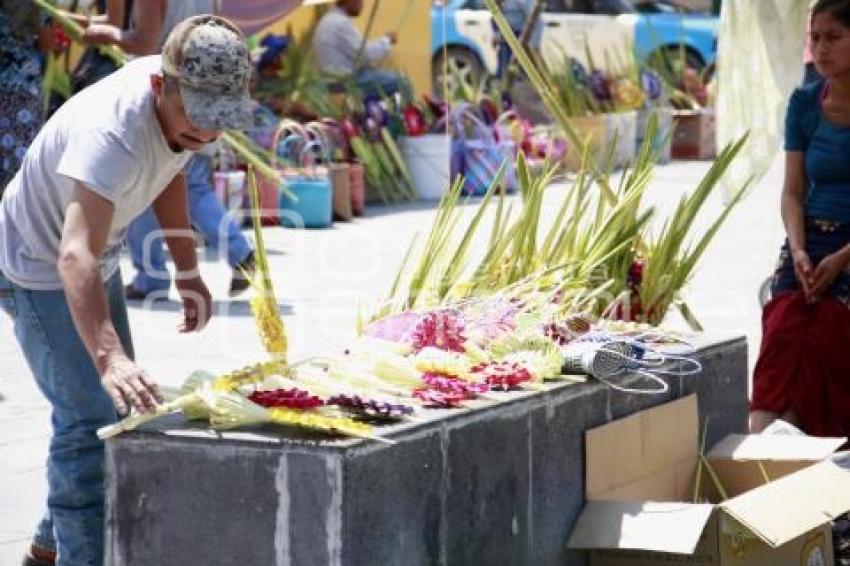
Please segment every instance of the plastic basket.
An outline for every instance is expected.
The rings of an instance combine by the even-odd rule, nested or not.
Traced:
[[[284,193],[281,193],[280,204],[280,222],[282,226],[293,228],[326,228],[332,224],[333,206],[333,191],[327,178],[313,178],[301,177],[284,180],[285,186],[298,198],[297,203]]]

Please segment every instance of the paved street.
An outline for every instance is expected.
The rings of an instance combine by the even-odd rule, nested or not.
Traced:
[[[294,359],[335,351],[353,334],[359,304],[368,311],[368,301],[384,295],[414,233],[428,228],[433,215],[434,204],[418,204],[399,208],[372,208],[369,216],[322,231],[297,231],[272,228],[265,231],[276,286],[291,338]],[[760,310],[757,301],[757,289],[774,265],[782,235],[779,208],[782,169],[780,159],[729,220],[705,258],[688,291],[692,308],[707,329],[748,335],[752,355],[758,343]],[[0,314],[0,457],[0,566],[17,565],[31,531],[43,509],[45,497],[44,460],[48,439],[49,413],[30,377],[14,338],[10,319]],[[173,291],[168,302],[159,302],[151,308],[131,308],[130,313],[138,360],[162,383],[178,384],[193,370],[201,368],[215,372],[231,370],[263,358],[245,299],[231,301],[225,297],[231,271],[224,262],[206,257],[201,269],[216,299],[217,315],[204,334],[179,336],[180,305]],[[671,210],[682,193],[694,189],[710,164],[679,162],[658,168],[646,201],[664,210]],[[714,217],[721,208],[719,193],[707,204],[704,221]],[[564,186],[551,186],[547,197],[554,200]],[[126,281],[132,273],[126,259],[122,268]]]

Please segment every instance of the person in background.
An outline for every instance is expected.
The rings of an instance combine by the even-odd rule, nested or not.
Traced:
[[[255,271],[255,259],[253,249],[231,216],[227,214],[212,190],[212,159],[207,150],[195,155],[187,165],[185,173],[188,190],[190,218],[207,243],[217,248],[226,247],[227,260],[232,269],[228,294],[235,297],[250,286],[250,277]],[[108,24],[93,24],[87,28],[85,39],[92,44],[115,44],[132,55],[146,55],[159,52],[168,34],[177,23],[188,17],[213,12],[214,0],[148,0],[135,3],[129,32]],[[171,282],[156,215],[152,209],[148,209],[129,226],[127,237],[132,262],[137,273],[125,290],[126,298],[130,300],[164,297],[170,288]]]
[[[291,36],[268,34],[261,39],[260,43],[261,49],[257,58],[255,81],[253,96],[261,105],[270,110],[277,116],[290,118],[303,122],[308,122],[316,120],[320,117],[306,105],[300,101],[288,99],[291,82],[283,76],[285,63],[284,55],[291,42]]]
[[[104,564],[104,446],[95,433],[132,409],[143,412],[154,409],[161,398],[154,380],[135,362],[118,261],[126,228],[135,216],[152,204],[162,226],[169,230],[168,245],[178,270],[177,287],[183,302],[182,333],[202,330],[212,314],[211,296],[200,276],[187,213],[185,186],[181,172],[194,151],[215,140],[223,129],[244,127],[251,120],[252,104],[248,94],[251,65],[242,35],[230,22],[213,16],[198,16],[176,26],[161,55],[139,58],[67,101],[46,124],[29,149],[0,206],[0,309],[13,318],[16,337],[39,387],[51,406],[52,435],[48,460],[48,510],[35,535],[25,566],[50,566],[74,566]]]
[[[70,75],[71,93],[73,95],[117,70],[118,66],[117,62],[100,52],[96,46],[90,45],[85,50]],[[96,3],[99,14],[95,16],[86,16],[72,11],[65,14],[81,25],[88,27],[94,24],[109,24],[128,34],[130,27],[130,18],[132,11],[133,0],[98,0]]]
[[[93,45],[102,45],[111,44],[117,46],[130,55],[143,56],[159,52],[170,32],[176,25],[186,19],[197,15],[214,13],[215,0],[147,0],[134,3],[130,15],[130,26],[126,30],[115,24],[116,18],[113,12],[114,0],[107,6],[106,21],[97,21],[87,26],[84,38],[87,43]]]
[[[269,34],[260,41],[259,55],[255,57],[257,71],[254,77],[253,97],[265,107],[273,111],[276,115],[280,116],[284,114],[284,105],[283,96],[287,87],[282,75],[284,67],[283,56],[291,41],[290,36]]]
[[[518,38],[521,36],[528,14],[528,8],[526,4],[526,0],[497,0],[497,3],[510,26],[512,31]],[[497,29],[494,21],[493,26],[497,38],[498,48],[498,64],[497,77],[504,78],[512,57],[512,50]]]
[[[810,435],[839,437],[850,436],[850,360],[846,353],[850,338],[850,161],[850,0],[819,0],[813,8],[811,19],[811,42],[814,65],[824,79],[804,85],[793,92],[786,115],[785,138],[785,174],[781,212],[787,235],[772,282],[771,299],[764,308],[761,350],[754,370],[750,422],[751,432],[759,433],[778,417],[790,422]]]
[[[359,88],[367,95],[390,95],[398,92],[410,94],[410,87],[402,77],[392,71],[376,67],[388,57],[397,41],[396,32],[389,32],[379,38],[366,42],[352,20],[362,13],[364,0],[337,0],[336,6],[330,9],[320,20],[313,35],[312,45],[316,63],[322,72],[334,76],[351,77]]]
[[[18,170],[28,147],[39,131],[43,121],[42,74],[42,60],[40,52],[48,49],[51,43],[50,30],[44,27],[39,11],[31,2],[22,2],[18,0],[0,0],[0,199],[6,186]]]

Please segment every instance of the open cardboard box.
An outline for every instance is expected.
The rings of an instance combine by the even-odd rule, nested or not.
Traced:
[[[846,439],[756,435],[730,435],[705,456],[729,498],[724,501],[706,466],[698,467],[700,459],[698,408],[695,395],[681,399],[586,432],[586,505],[575,525],[568,546],[588,551],[591,566],[697,564],[733,566],[833,565],[831,520],[850,509],[850,459],[828,458]]]

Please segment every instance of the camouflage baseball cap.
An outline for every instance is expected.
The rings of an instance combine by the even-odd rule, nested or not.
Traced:
[[[169,35],[163,48],[162,57],[162,72],[178,81],[186,113],[195,126],[207,130],[237,129],[251,127],[255,104],[248,95],[252,68],[243,35],[236,26],[226,19],[211,15],[201,15],[186,19],[175,27]]]

